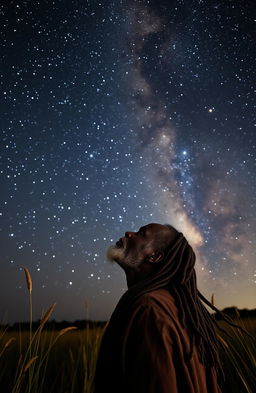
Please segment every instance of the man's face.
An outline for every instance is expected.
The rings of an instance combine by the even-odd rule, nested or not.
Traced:
[[[131,268],[137,271],[144,262],[157,262],[162,259],[159,253],[158,256],[158,250],[166,248],[173,237],[173,235],[168,227],[160,224],[152,223],[140,228],[138,232],[126,232],[124,237],[121,238],[117,241],[115,246],[111,246],[108,250],[108,257],[111,261],[115,261],[126,270]]]

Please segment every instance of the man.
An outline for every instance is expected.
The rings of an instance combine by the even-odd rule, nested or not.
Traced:
[[[115,245],[110,247],[108,251],[109,259],[118,263],[125,271],[128,289],[120,300],[113,313],[104,333],[98,358],[95,377],[94,393],[110,393],[221,393],[217,383],[217,375],[216,371],[220,365],[218,354],[218,346],[214,326],[214,319],[202,304],[200,298],[209,304],[207,300],[201,295],[196,286],[196,276],[194,268],[195,260],[195,254],[183,235],[171,226],[152,223],[143,227],[137,232],[127,232]]]

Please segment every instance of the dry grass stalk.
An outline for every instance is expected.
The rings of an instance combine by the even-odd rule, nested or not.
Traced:
[[[40,327],[41,327],[47,322],[51,315],[53,311],[56,306],[56,303],[55,303],[53,304],[52,304],[48,310],[46,312],[42,318],[40,322]]]
[[[19,367],[22,361],[23,357],[23,356],[24,355],[20,354],[18,362],[18,367]]]
[[[30,294],[32,291],[32,279],[28,269],[25,267],[23,267],[25,273],[27,285],[27,287]]]
[[[214,298],[214,294],[212,294],[211,299],[211,303],[214,307],[215,303]]]
[[[4,348],[5,349],[14,341],[16,340],[15,337],[12,337],[5,343]]]
[[[63,329],[59,332],[58,337],[59,337],[70,331],[75,330],[78,328],[75,326],[70,326],[72,327],[68,327]]]
[[[34,356],[36,357],[31,358],[27,363],[24,368],[23,372],[25,373],[36,360],[38,357],[39,356]]]

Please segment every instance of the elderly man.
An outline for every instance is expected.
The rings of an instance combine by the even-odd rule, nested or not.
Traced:
[[[122,267],[126,274],[128,289],[118,303],[104,332],[97,363],[94,385],[94,393],[179,393],[220,393],[217,381],[216,371],[220,365],[218,354],[218,346],[214,326],[214,319],[202,304],[200,298],[209,305],[208,301],[201,295],[196,286],[196,277],[194,268],[195,260],[194,252],[183,235],[171,226],[152,223],[140,228],[138,232],[127,232],[115,245],[110,247],[108,251],[109,260],[115,261]]]

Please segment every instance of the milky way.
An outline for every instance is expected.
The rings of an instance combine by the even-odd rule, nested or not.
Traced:
[[[256,148],[255,125],[255,79],[253,2],[161,1],[102,2],[62,1],[54,3],[45,1],[31,4],[11,2],[8,7],[1,6],[1,141],[1,195],[0,199],[1,267],[1,317],[3,321],[27,320],[27,294],[22,266],[29,267],[34,283],[34,316],[38,319],[43,308],[56,301],[55,319],[108,318],[117,301],[126,288],[124,273],[115,265],[108,265],[105,256],[106,248],[127,230],[135,230],[149,222],[170,223],[183,232],[196,251],[198,286],[208,299],[214,292],[217,306],[255,307],[256,284],[255,247],[256,224],[254,216]]]

